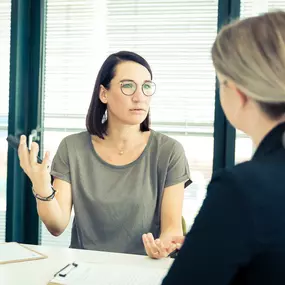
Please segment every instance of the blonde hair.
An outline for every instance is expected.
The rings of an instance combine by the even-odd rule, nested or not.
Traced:
[[[223,27],[218,34],[212,48],[212,58],[214,66],[217,72],[234,81],[237,86],[244,94],[261,103],[267,103],[275,105],[278,103],[285,103],[285,12],[280,11],[271,12],[258,16],[236,21]],[[285,104],[283,107],[285,112]]]

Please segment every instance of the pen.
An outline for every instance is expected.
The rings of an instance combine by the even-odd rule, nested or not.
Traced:
[[[179,251],[179,249],[175,249],[175,250],[171,252],[168,256],[168,257],[172,258],[176,257],[176,255]]]

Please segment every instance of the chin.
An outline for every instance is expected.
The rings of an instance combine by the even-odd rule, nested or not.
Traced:
[[[125,123],[129,125],[139,125],[145,120],[147,116],[143,116],[145,115],[141,116],[132,116],[127,119],[129,120],[125,120]]]
[[[139,125],[145,120],[127,120],[129,121],[125,121],[125,124],[133,126],[138,125]]]

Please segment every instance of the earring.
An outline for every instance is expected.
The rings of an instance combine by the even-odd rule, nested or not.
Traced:
[[[102,119],[101,123],[104,124],[107,120],[107,108],[106,110],[102,118]]]

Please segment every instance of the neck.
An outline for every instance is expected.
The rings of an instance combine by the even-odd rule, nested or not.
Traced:
[[[250,134],[248,131],[249,136],[251,137],[253,142],[256,147],[258,147],[261,142],[268,133],[274,128],[281,123],[285,122],[285,116],[278,120],[271,120],[266,118],[262,116],[262,117],[259,118],[251,129],[251,130]]]
[[[116,145],[125,145],[129,143],[127,142],[133,141],[142,136],[142,134],[140,130],[140,126],[138,125],[133,126],[127,125],[118,124],[113,122],[108,122],[107,133],[106,139],[108,140]]]

